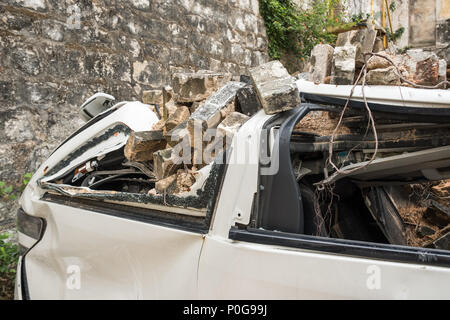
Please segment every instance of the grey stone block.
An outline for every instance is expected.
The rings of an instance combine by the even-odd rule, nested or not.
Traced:
[[[240,89],[237,93],[236,99],[237,103],[235,108],[247,116],[251,116],[260,110],[262,106],[252,85],[247,85]]]
[[[333,60],[332,74],[331,83],[339,85],[349,85],[353,84],[355,71],[355,62],[357,50],[356,46],[347,45],[342,47],[337,47],[334,49]]]
[[[166,178],[175,173],[179,169],[181,168],[182,164],[180,163],[175,163],[175,159],[176,155],[174,153],[174,149],[169,148],[167,149],[159,150],[153,153],[154,171],[155,176],[159,180]]]
[[[360,30],[354,30],[339,34],[336,44],[336,47],[342,47],[350,45],[355,46],[357,51],[355,60],[357,66],[362,66],[364,63],[364,53],[373,51],[376,39],[377,34],[377,30],[367,29],[362,29]]]
[[[273,114],[288,110],[300,105],[299,91],[294,79],[287,71],[279,61],[271,61],[260,66],[250,69],[250,73],[260,101],[267,115],[268,114]]]
[[[124,151],[125,156],[128,160],[133,161],[148,161],[153,159],[153,153],[158,150],[165,147],[166,143],[163,134],[162,130],[152,130],[154,131],[136,132],[132,132],[125,146]]]
[[[239,89],[243,88],[246,84],[241,82],[236,82],[230,81],[205,101],[205,103],[196,109],[192,114],[189,120],[197,120],[202,122],[204,128],[211,128],[215,127],[220,123],[222,119],[222,115],[221,111],[228,105],[232,103]]]
[[[249,118],[249,117],[241,113],[237,112],[233,112],[224,119],[218,126],[218,131],[222,133],[221,134],[225,136],[228,135],[232,137],[238,130]]]
[[[372,70],[367,73],[366,82],[369,85],[400,85],[400,79],[397,74],[394,66],[390,66],[390,67],[382,69],[376,69]]]
[[[199,72],[195,73],[174,73],[172,80],[172,85],[174,92],[176,102],[194,102],[203,100],[207,98],[215,91],[231,79],[231,74],[227,74],[208,72]]]
[[[331,74],[332,65],[334,48],[327,44],[319,44],[314,47],[311,53],[311,57],[310,62],[312,67],[311,72],[312,81],[316,83],[324,83],[325,78],[330,76]]]

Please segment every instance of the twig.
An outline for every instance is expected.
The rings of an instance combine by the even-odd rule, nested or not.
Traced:
[[[449,48],[450,47],[450,43],[445,46],[436,50],[436,52],[440,52]]]
[[[429,89],[436,89],[446,84],[450,84],[450,82],[446,80],[441,82],[434,86],[419,85],[403,77],[397,65],[388,57],[378,53],[366,52],[364,55],[365,63],[352,88],[349,96],[340,115],[338,123],[331,136],[329,144],[329,153],[327,161],[336,171],[333,175],[341,174],[346,175],[358,170],[360,170],[369,165],[376,159],[379,145],[374,119],[367,101],[365,94],[365,88],[367,72],[367,60],[366,56],[377,56],[386,59],[390,64],[394,66],[398,77],[404,82],[416,88]],[[370,160],[365,165],[349,170],[343,170],[341,169],[344,165],[351,151],[355,149],[355,146],[349,151],[340,168],[335,165],[332,159],[333,153],[333,147],[334,139],[341,124],[346,110],[351,99],[354,93],[354,91],[360,80],[363,74],[363,82],[361,88],[365,107],[369,117],[369,124],[371,125],[375,140],[375,150]],[[364,138],[367,134],[367,129],[364,136]],[[322,186],[323,188],[323,181]]]
[[[368,62],[366,62],[363,67],[360,73],[351,90],[350,95],[347,100],[345,105],[341,113],[338,123],[331,136],[329,144],[329,150],[328,163],[337,171],[333,174],[343,174],[345,175],[361,169],[371,164],[376,158],[378,150],[378,137],[373,116],[369,107],[365,93],[365,88],[367,72],[366,66]],[[375,143],[375,149],[373,154],[371,158],[364,166],[356,168],[349,170],[343,170],[341,169],[344,164],[339,168],[335,165],[332,159],[333,153],[333,146],[334,138],[342,122],[344,114],[352,96],[353,96],[354,90],[358,83],[363,73],[362,93],[365,107],[368,114],[370,124],[374,135]]]
[[[395,67],[397,76],[404,82],[416,88],[429,89],[437,89],[441,86],[445,84],[450,84],[450,82],[446,80],[443,81],[439,83],[434,86],[431,86],[419,85],[403,77],[397,65],[388,57],[384,55],[377,53],[366,52],[365,54],[364,52],[364,56],[370,55],[371,56],[377,56],[386,59],[389,63]]]

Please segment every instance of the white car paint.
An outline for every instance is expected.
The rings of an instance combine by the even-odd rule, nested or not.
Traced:
[[[251,209],[254,194],[257,192],[258,183],[259,153],[259,147],[261,135],[261,129],[266,121],[272,117],[265,114],[263,110],[261,110],[243,125],[233,138],[232,145],[232,153],[230,156],[231,161],[228,165],[227,171],[218,201],[216,212],[213,218],[211,233],[217,235],[227,238],[230,227],[236,223],[248,224],[250,219]]]
[[[93,117],[105,111],[105,102],[107,106],[108,104],[115,100],[114,96],[110,95],[100,92],[98,92],[89,98],[84,102],[80,108],[80,115],[83,120],[88,121]]]
[[[43,238],[27,255],[25,259],[29,292],[31,299],[195,299],[197,295],[197,267],[203,240],[202,235],[120,218],[38,200],[33,205],[46,215],[47,228]],[[69,272],[72,265],[79,269],[80,289],[72,288],[66,284],[74,274]]]
[[[364,88],[365,95],[368,101],[375,103],[398,106],[404,106],[428,108],[450,108],[450,91],[439,89],[423,89],[398,86],[392,86],[366,85]],[[313,82],[300,79],[295,81],[301,93],[307,93],[342,99],[346,100],[349,96],[352,89],[353,85],[316,84]],[[362,86],[356,86],[351,100],[364,101],[363,96]]]
[[[114,113],[73,138],[54,153],[38,170],[22,196],[20,203],[27,214],[44,218],[48,223],[43,237],[25,257],[28,289],[32,299],[218,299],[261,299],[364,298],[373,299],[388,298],[403,299],[407,298],[450,299],[450,268],[445,268],[361,258],[282,247],[228,240],[228,233],[231,227],[237,222],[244,224],[249,222],[253,196],[258,187],[258,162],[251,159],[237,161],[228,165],[209,232],[204,235],[155,224],[145,223],[86,210],[82,208],[47,202],[40,199],[44,191],[35,182],[42,177],[44,168],[56,164],[73,150],[102,130],[117,122],[125,123],[134,131],[147,130],[156,120],[156,116],[146,112],[143,104],[136,103],[125,105]],[[233,143],[242,144],[253,154],[258,154],[261,129],[269,117],[261,111],[249,120],[234,137]],[[70,285],[75,269],[79,271],[79,288]],[[239,149],[235,145],[231,157],[240,158]],[[16,284],[16,297],[20,297],[20,280]],[[372,282],[374,276],[378,277],[374,287]]]
[[[342,255],[327,254],[298,249],[233,241],[218,236],[207,235],[202,252],[199,271],[199,299],[206,299],[450,299],[450,268],[435,267],[350,257]],[[379,278],[379,287],[376,283]]]

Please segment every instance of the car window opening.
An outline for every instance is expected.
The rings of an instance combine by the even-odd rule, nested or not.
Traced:
[[[158,181],[154,176],[152,162],[130,162],[124,156],[124,147],[104,155],[90,159],[82,164],[53,180],[40,182],[41,186],[46,189],[66,196],[116,202],[128,205],[137,206],[148,204],[153,204],[168,207],[175,207],[188,208],[195,211],[183,211],[189,215],[205,215],[205,211],[215,194],[217,184],[221,176],[222,165],[213,162],[192,173],[193,178],[188,187],[185,181],[174,181],[183,187],[172,193],[156,192],[155,185]],[[179,169],[178,175],[185,178],[185,169]],[[199,210],[202,212],[194,212]]]
[[[376,160],[360,170],[356,170],[350,174],[336,174],[328,162],[330,137],[336,127],[340,114],[322,110],[315,110],[310,112],[296,124],[292,133],[290,145],[293,173],[298,183],[304,215],[304,234],[315,236],[449,250],[450,220],[450,162],[447,154],[450,134],[450,125],[434,123],[414,123],[408,120],[398,120],[376,117],[379,144]],[[375,147],[374,135],[367,128],[367,117],[349,114],[345,116],[334,138],[332,160],[340,169],[352,168],[368,161],[373,155]]]

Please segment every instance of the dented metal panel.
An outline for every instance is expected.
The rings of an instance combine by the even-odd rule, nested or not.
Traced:
[[[101,297],[105,299],[194,299],[197,295],[197,266],[203,242],[201,234],[105,215],[79,208],[41,201],[37,201],[33,204],[47,220],[47,229],[42,239],[27,255],[25,260],[30,298],[35,299],[97,299]],[[80,286],[77,291],[67,283],[68,269],[71,274],[80,276]]]
[[[152,126],[158,121],[156,114],[146,105],[139,102],[128,102],[121,106],[114,112],[80,132],[60,146],[40,167],[33,176],[31,183],[35,182],[53,170],[57,165],[63,161],[76,150],[82,147],[99,136],[103,134],[112,127],[122,125],[134,131],[140,131],[151,130]],[[81,164],[89,156],[96,154],[102,154],[103,149],[101,146],[97,149],[87,149],[88,155],[78,155]],[[127,135],[123,133],[120,137],[112,138],[114,141],[111,146],[112,149],[126,143]],[[56,177],[62,168],[56,172],[52,171]],[[44,181],[49,181],[53,177],[46,177]],[[111,136],[105,136],[107,141]],[[75,158],[71,162],[76,163]],[[112,136],[114,137],[114,132],[111,132]],[[109,149],[104,151],[108,152]]]

